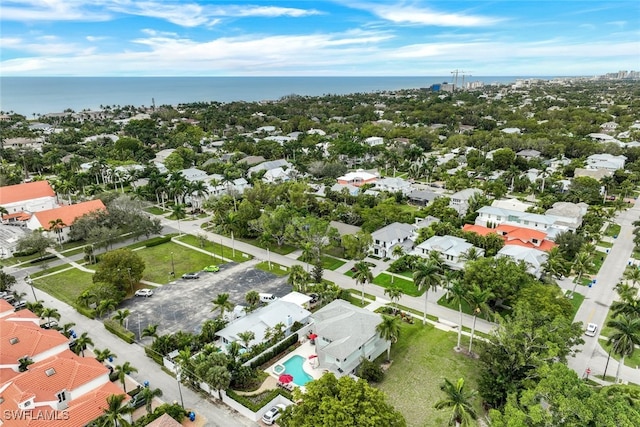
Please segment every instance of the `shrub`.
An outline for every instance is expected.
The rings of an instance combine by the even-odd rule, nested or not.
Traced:
[[[81,305],[74,305],[75,309],[81,314],[91,319],[95,319],[95,311],[92,309],[80,306]]]
[[[244,406],[254,412],[256,412],[278,395],[282,395],[292,401],[292,396],[290,392],[282,389],[272,389],[274,390],[267,391],[258,395],[252,396],[243,396],[236,393],[232,390],[227,390],[226,395]]]
[[[163,358],[160,354],[156,353],[153,349],[145,345],[144,350],[146,355],[152,359],[157,363],[161,365],[163,365]]]
[[[261,354],[251,361],[249,366],[252,368],[256,368],[269,361],[273,358],[281,353],[286,349],[298,342],[298,334],[294,333],[282,342]]]
[[[122,326],[116,321],[112,319],[107,319],[103,321],[105,328],[109,331],[122,339],[126,342],[132,344],[135,340],[135,334]]]
[[[146,248],[147,247],[151,247],[166,243],[171,241],[171,236],[164,236],[162,237],[156,237],[149,240],[145,243]]]
[[[32,250],[17,251],[13,253],[13,256],[16,257],[20,257],[29,256],[37,253],[37,250],[36,250],[30,249]]]
[[[31,264],[34,264],[43,261],[45,261],[53,259],[57,259],[58,258],[54,255],[49,255],[34,259],[28,262]]]
[[[374,362],[366,359],[362,357],[361,363],[357,370],[357,376],[369,382],[374,382],[378,383],[382,380],[384,376],[384,372],[380,366]]]

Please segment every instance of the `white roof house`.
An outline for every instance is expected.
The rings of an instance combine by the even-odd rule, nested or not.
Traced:
[[[475,195],[480,195],[483,193],[482,190],[475,188],[467,188],[469,189],[464,189],[455,193],[450,196],[450,202],[449,206],[455,209],[458,213],[462,215],[466,214],[468,207],[468,203],[471,198]]]
[[[608,170],[613,171],[620,169],[624,169],[626,160],[627,159],[624,155],[614,156],[610,154],[604,153],[602,154],[595,154],[588,157],[586,161],[588,169],[604,169]]]
[[[309,330],[317,335],[315,342],[317,356],[320,368],[327,369],[339,377],[355,372],[363,357],[369,360],[374,360],[387,349],[388,343],[379,336],[376,327],[382,320],[381,316],[368,310],[357,307],[346,301],[338,299],[319,310],[312,315],[312,325]]]
[[[258,173],[262,171],[267,171],[273,169],[280,168],[284,168],[291,169],[292,165],[284,159],[279,159],[271,161],[266,161],[256,165],[248,169],[247,174],[248,177],[255,173]]]
[[[185,179],[191,182],[198,181],[204,181],[208,179],[207,172],[201,170],[196,168],[189,168],[178,171]]]
[[[407,195],[413,191],[411,184],[407,181],[401,178],[396,178],[390,177],[376,180],[375,184],[374,189],[380,191],[386,191],[394,193],[397,192],[402,192],[403,195]]]
[[[299,292],[293,291],[279,299],[281,301],[290,302],[295,304],[303,308],[308,309],[309,303],[312,298],[305,294]]]
[[[370,183],[374,183],[378,178],[378,176],[374,174],[361,170],[359,170],[354,172],[350,172],[342,176],[337,178],[337,182],[341,184],[348,184],[356,186],[360,187],[359,186]]]
[[[511,198],[505,199],[494,200],[490,206],[504,209],[508,209],[523,212],[528,211],[526,210],[534,206],[529,203],[522,202],[515,198]]]
[[[496,256],[503,257],[508,257],[517,262],[523,261],[527,266],[527,271],[539,279],[542,274],[544,264],[548,258],[547,252],[532,248],[516,245],[504,245],[498,252]]]
[[[392,257],[393,247],[400,244],[405,247],[405,252],[407,252],[413,247],[413,242],[409,240],[413,235],[416,227],[414,225],[403,223],[395,222],[371,233],[373,244],[371,251],[374,255],[382,257]]]
[[[437,252],[441,254],[443,260],[450,268],[458,270],[464,268],[464,257],[474,246],[464,239],[454,236],[447,235],[443,236],[434,236],[418,245],[411,254],[427,258],[430,252]],[[476,251],[480,256],[484,256],[484,250],[476,247]]]
[[[273,328],[279,323],[285,324],[285,334],[290,336],[292,324],[295,322],[306,324],[311,313],[296,303],[285,301],[278,299],[265,306],[260,308],[230,323],[224,328],[216,333],[223,344],[229,344],[232,342],[239,341],[238,334],[243,332],[250,331],[255,334],[255,338],[250,342],[250,346],[264,341],[267,328]]]
[[[365,143],[370,146],[375,146],[384,144],[384,141],[382,137],[377,137],[371,136],[373,137],[369,137],[364,140]]]

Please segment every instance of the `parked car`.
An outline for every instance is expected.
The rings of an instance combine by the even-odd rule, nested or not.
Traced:
[[[277,404],[269,409],[263,416],[262,420],[265,424],[270,425],[274,424],[277,419],[281,416],[283,411],[286,409],[286,405],[282,404]]]
[[[39,325],[44,329],[56,329],[58,326],[59,325],[57,321],[53,320],[52,320]]]
[[[19,300],[21,301],[16,301],[11,304],[14,306],[15,311],[18,311],[27,307],[27,301],[23,300]]]
[[[138,393],[133,396],[132,397],[128,404],[130,407],[136,409],[141,407],[145,405],[146,403],[146,399],[145,399],[143,394],[138,392]]]
[[[199,277],[200,277],[198,272],[192,272],[190,273],[186,273],[182,275],[182,278],[185,279],[199,279]]]
[[[135,292],[135,296],[144,297],[150,297],[153,295],[153,291],[150,289],[144,288],[146,289],[140,289]]]
[[[587,326],[585,333],[585,335],[592,337],[593,337],[596,335],[598,327],[598,325],[594,323],[589,323]]]
[[[202,269],[206,272],[217,272],[220,270],[218,266],[216,265],[210,265]]]

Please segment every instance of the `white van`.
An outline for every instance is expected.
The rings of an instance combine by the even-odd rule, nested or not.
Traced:
[[[259,294],[260,300],[261,302],[268,303],[276,300],[278,298],[274,295],[269,293],[261,293]]]

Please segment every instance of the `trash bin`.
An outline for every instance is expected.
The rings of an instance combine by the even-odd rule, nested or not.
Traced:
[[[189,418],[189,420],[193,422],[194,420],[195,422],[196,415],[193,411],[188,414]]]

